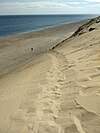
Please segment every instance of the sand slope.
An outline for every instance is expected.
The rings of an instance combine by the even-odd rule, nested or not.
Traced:
[[[100,23],[95,21],[94,21],[89,27],[85,26],[83,31],[87,31],[81,34],[77,34],[73,36],[54,49],[48,52],[38,56],[38,58],[32,61],[32,60],[19,69],[14,71],[7,75],[2,77],[0,81],[0,133],[100,133]],[[89,32],[90,27],[95,29]]]

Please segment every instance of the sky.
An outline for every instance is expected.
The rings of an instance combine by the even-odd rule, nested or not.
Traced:
[[[0,0],[0,15],[13,15],[30,14],[100,14],[100,0]]]

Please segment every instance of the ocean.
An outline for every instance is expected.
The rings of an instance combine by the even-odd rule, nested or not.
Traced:
[[[8,15],[10,16],[0,16],[0,37],[3,37],[11,35],[22,34],[22,33],[34,31],[43,29],[54,26],[62,24],[65,24],[77,21],[86,19],[91,18],[97,15],[10,15],[12,16]]]

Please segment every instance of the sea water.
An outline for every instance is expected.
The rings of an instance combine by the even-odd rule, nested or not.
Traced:
[[[29,32],[39,30],[44,29],[49,27],[58,25],[63,24],[71,23],[77,21],[83,20],[94,17],[96,15],[10,15],[12,16],[8,15],[10,16],[0,16],[0,37],[2,37],[12,35],[21,34],[25,32]]]

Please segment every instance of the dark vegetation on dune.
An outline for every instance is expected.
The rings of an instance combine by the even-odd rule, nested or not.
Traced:
[[[77,31],[75,31],[75,33],[70,37],[74,37],[88,32],[89,31],[95,30],[96,28],[95,29],[94,24],[99,23],[100,21],[100,16],[98,17],[90,20],[90,21],[79,27]]]
[[[89,21],[81,26],[68,38],[59,43],[54,47],[51,49],[53,49],[59,46],[62,46],[64,42],[65,43],[67,41],[68,41],[73,38],[77,36],[81,35],[85,33],[90,32],[96,29],[95,24],[100,23],[100,16],[95,18],[94,18]]]

